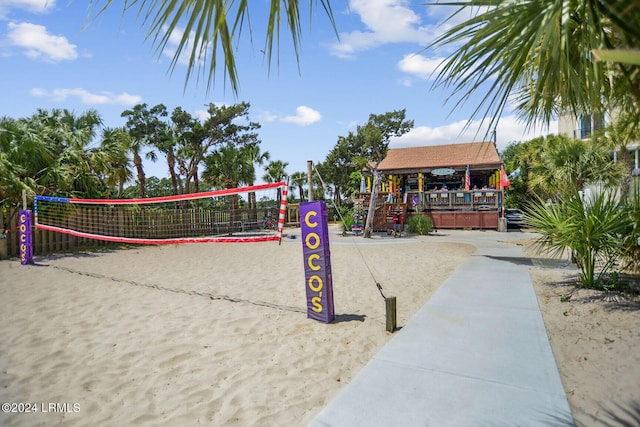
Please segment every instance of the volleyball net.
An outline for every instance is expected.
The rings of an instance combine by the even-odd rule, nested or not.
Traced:
[[[68,234],[78,237],[133,244],[166,244],[208,242],[251,242],[281,240],[286,216],[288,189],[287,183],[280,182],[182,195],[136,199],[88,199],[36,196],[34,203],[34,220],[36,228]]]

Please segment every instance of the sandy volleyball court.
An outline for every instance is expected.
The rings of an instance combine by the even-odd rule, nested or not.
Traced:
[[[39,413],[1,415],[0,424],[12,426],[53,425],[306,425],[392,336],[385,331],[385,305],[369,272],[377,278],[387,296],[398,297],[398,326],[402,326],[462,261],[475,250],[471,245],[438,242],[425,237],[395,239],[383,237],[370,241],[340,236],[332,229],[332,262],[337,321],[329,326],[306,318],[302,248],[299,237],[278,243],[204,244],[146,247],[45,258],[37,257],[37,265],[24,267],[14,260],[0,262],[1,285],[0,314],[0,402],[36,402]],[[41,411],[54,403],[65,412]]]
[[[278,243],[199,244],[145,247],[37,258],[37,265],[24,267],[14,260],[0,262],[0,402],[36,403],[38,413],[0,414],[0,425],[16,426],[155,425],[270,425],[304,426],[345,386],[392,336],[385,331],[385,306],[370,274],[380,282],[386,295],[398,297],[398,327],[402,327],[457,267],[476,250],[471,244],[453,243],[462,240],[473,242],[473,234],[490,232],[453,231],[432,236],[395,239],[384,236],[370,240],[340,236],[337,228],[331,228],[331,252],[337,320],[329,326],[306,318],[302,248],[298,230],[287,230],[295,236]],[[577,425],[619,425],[640,419],[640,304],[628,299],[570,287],[577,271],[533,252],[527,241],[496,232],[496,239],[510,241],[534,260],[530,272],[558,367]]]

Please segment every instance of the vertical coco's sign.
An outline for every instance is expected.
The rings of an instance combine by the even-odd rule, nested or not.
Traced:
[[[302,221],[301,227],[305,273],[305,279],[308,317],[326,323],[332,322],[335,317],[332,280],[328,226],[328,214],[326,203],[322,201],[300,203],[300,213]]]
[[[20,260],[22,265],[30,264],[34,263],[33,257],[32,226],[31,211],[27,210],[21,210],[19,213],[19,252]]]

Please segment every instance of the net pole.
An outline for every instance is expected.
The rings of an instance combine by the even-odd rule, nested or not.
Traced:
[[[286,210],[288,194],[288,184],[283,182],[281,189],[281,199],[279,212],[277,233],[279,244],[281,243],[286,214]]]

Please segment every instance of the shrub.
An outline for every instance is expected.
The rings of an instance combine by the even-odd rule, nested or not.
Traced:
[[[342,231],[347,232],[351,231],[352,226],[354,222],[354,218],[352,213],[344,213],[342,217]]]
[[[431,232],[433,229],[432,223],[430,217],[423,215],[414,215],[408,220],[407,224],[408,232],[416,234],[425,235]]]
[[[630,225],[630,217],[612,191],[603,191],[586,201],[577,193],[560,198],[557,203],[547,205],[540,199],[530,205],[526,212],[527,223],[541,235],[535,240],[538,246],[559,254],[569,249],[580,271],[580,281],[584,287],[595,288],[601,287],[610,271],[614,271],[623,255],[621,236],[627,235]]]
[[[629,196],[627,202],[624,207],[624,209],[628,216],[628,228],[624,233],[622,237],[623,255],[624,269],[636,275],[640,274],[640,182],[635,185],[633,194]]]

